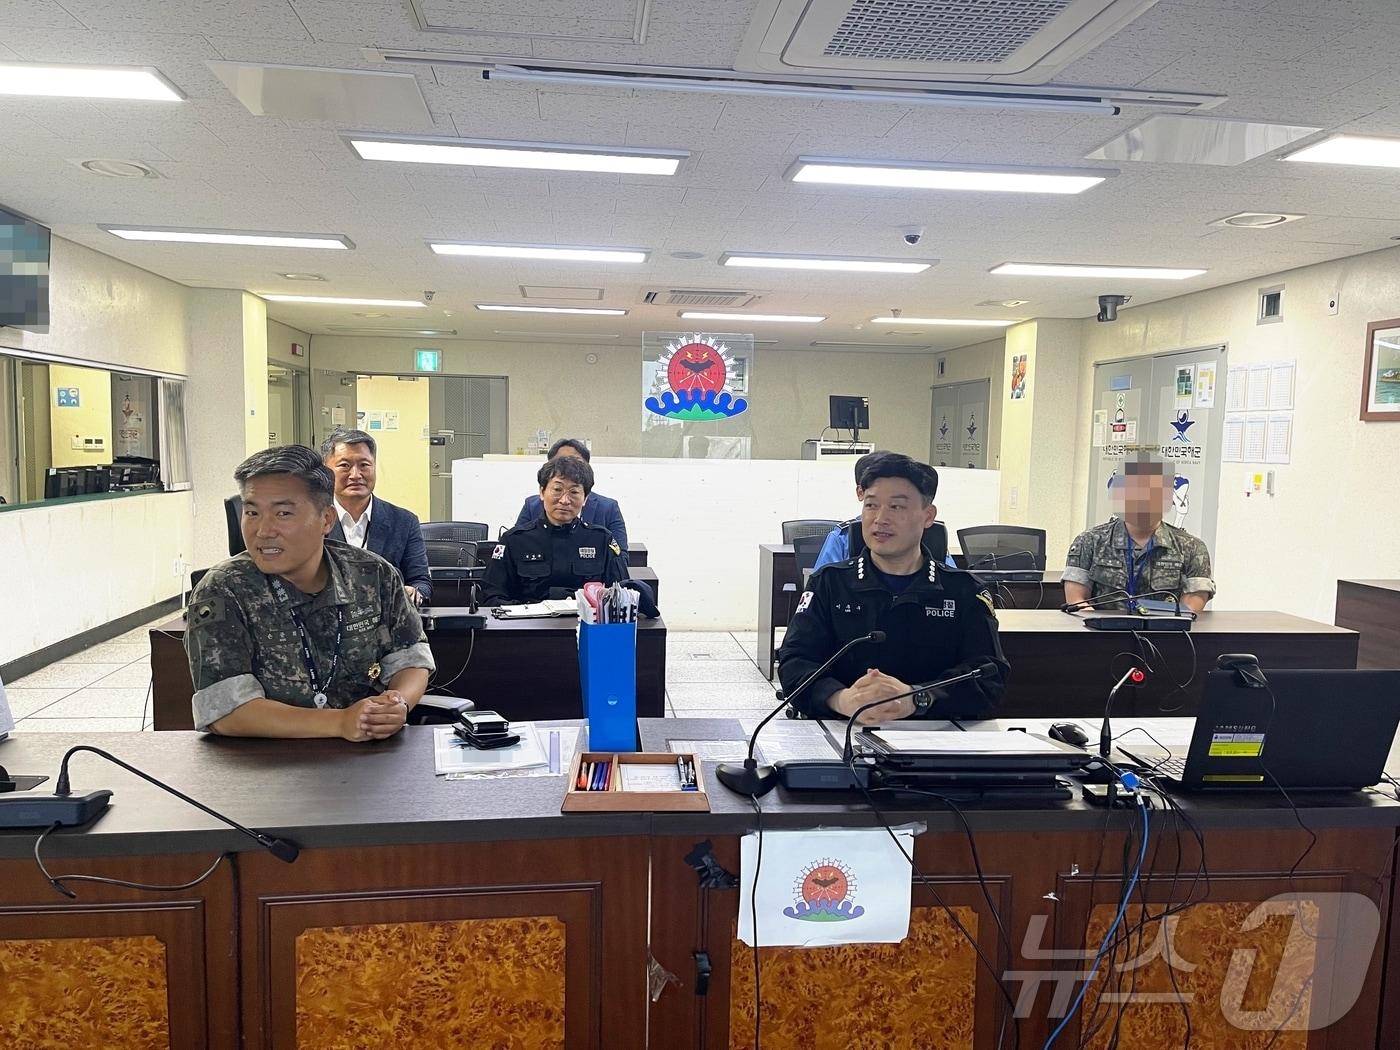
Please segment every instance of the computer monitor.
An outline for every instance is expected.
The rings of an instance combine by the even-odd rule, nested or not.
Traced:
[[[831,428],[839,430],[851,430],[855,436],[860,430],[869,429],[869,405],[868,398],[860,396],[833,395],[829,396],[829,424]]]

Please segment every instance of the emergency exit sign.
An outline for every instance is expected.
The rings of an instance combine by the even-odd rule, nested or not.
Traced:
[[[441,354],[440,350],[424,349],[416,349],[415,354],[415,371],[422,372],[441,372]]]

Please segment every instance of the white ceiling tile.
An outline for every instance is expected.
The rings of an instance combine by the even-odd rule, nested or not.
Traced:
[[[62,0],[64,8],[90,29],[101,31],[165,33],[176,32],[256,35],[306,38],[307,34],[288,0],[240,0],[236,4],[220,0],[142,0],[138,3],[128,3],[115,0]]]
[[[87,28],[59,3],[54,0],[0,0],[0,27],[19,27],[27,29],[44,28],[67,29],[82,29]]]

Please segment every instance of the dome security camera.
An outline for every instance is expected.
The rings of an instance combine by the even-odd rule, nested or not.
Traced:
[[[901,234],[903,243],[911,247],[916,246],[921,243],[926,229],[920,226],[910,226],[902,229]]]

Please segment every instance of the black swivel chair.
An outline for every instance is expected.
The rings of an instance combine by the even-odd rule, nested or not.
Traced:
[[[469,541],[425,538],[425,545],[429,568],[469,568],[477,565],[477,543]]]
[[[226,517],[228,548],[230,557],[238,555],[246,550],[241,531],[241,520],[243,507],[241,497],[236,495],[225,498],[224,505]]]
[[[968,571],[1000,574],[999,578],[1030,582],[1041,582],[1046,566],[1046,530],[1010,525],[987,525],[957,530],[959,540]]]
[[[460,543],[486,541],[489,537],[489,526],[483,523],[471,522],[445,521],[441,522],[421,522],[421,531],[425,541],[448,540]]]
[[[798,519],[782,522],[782,540],[784,544],[792,544],[797,537],[819,535],[824,536],[841,523],[835,520],[825,519]]]

